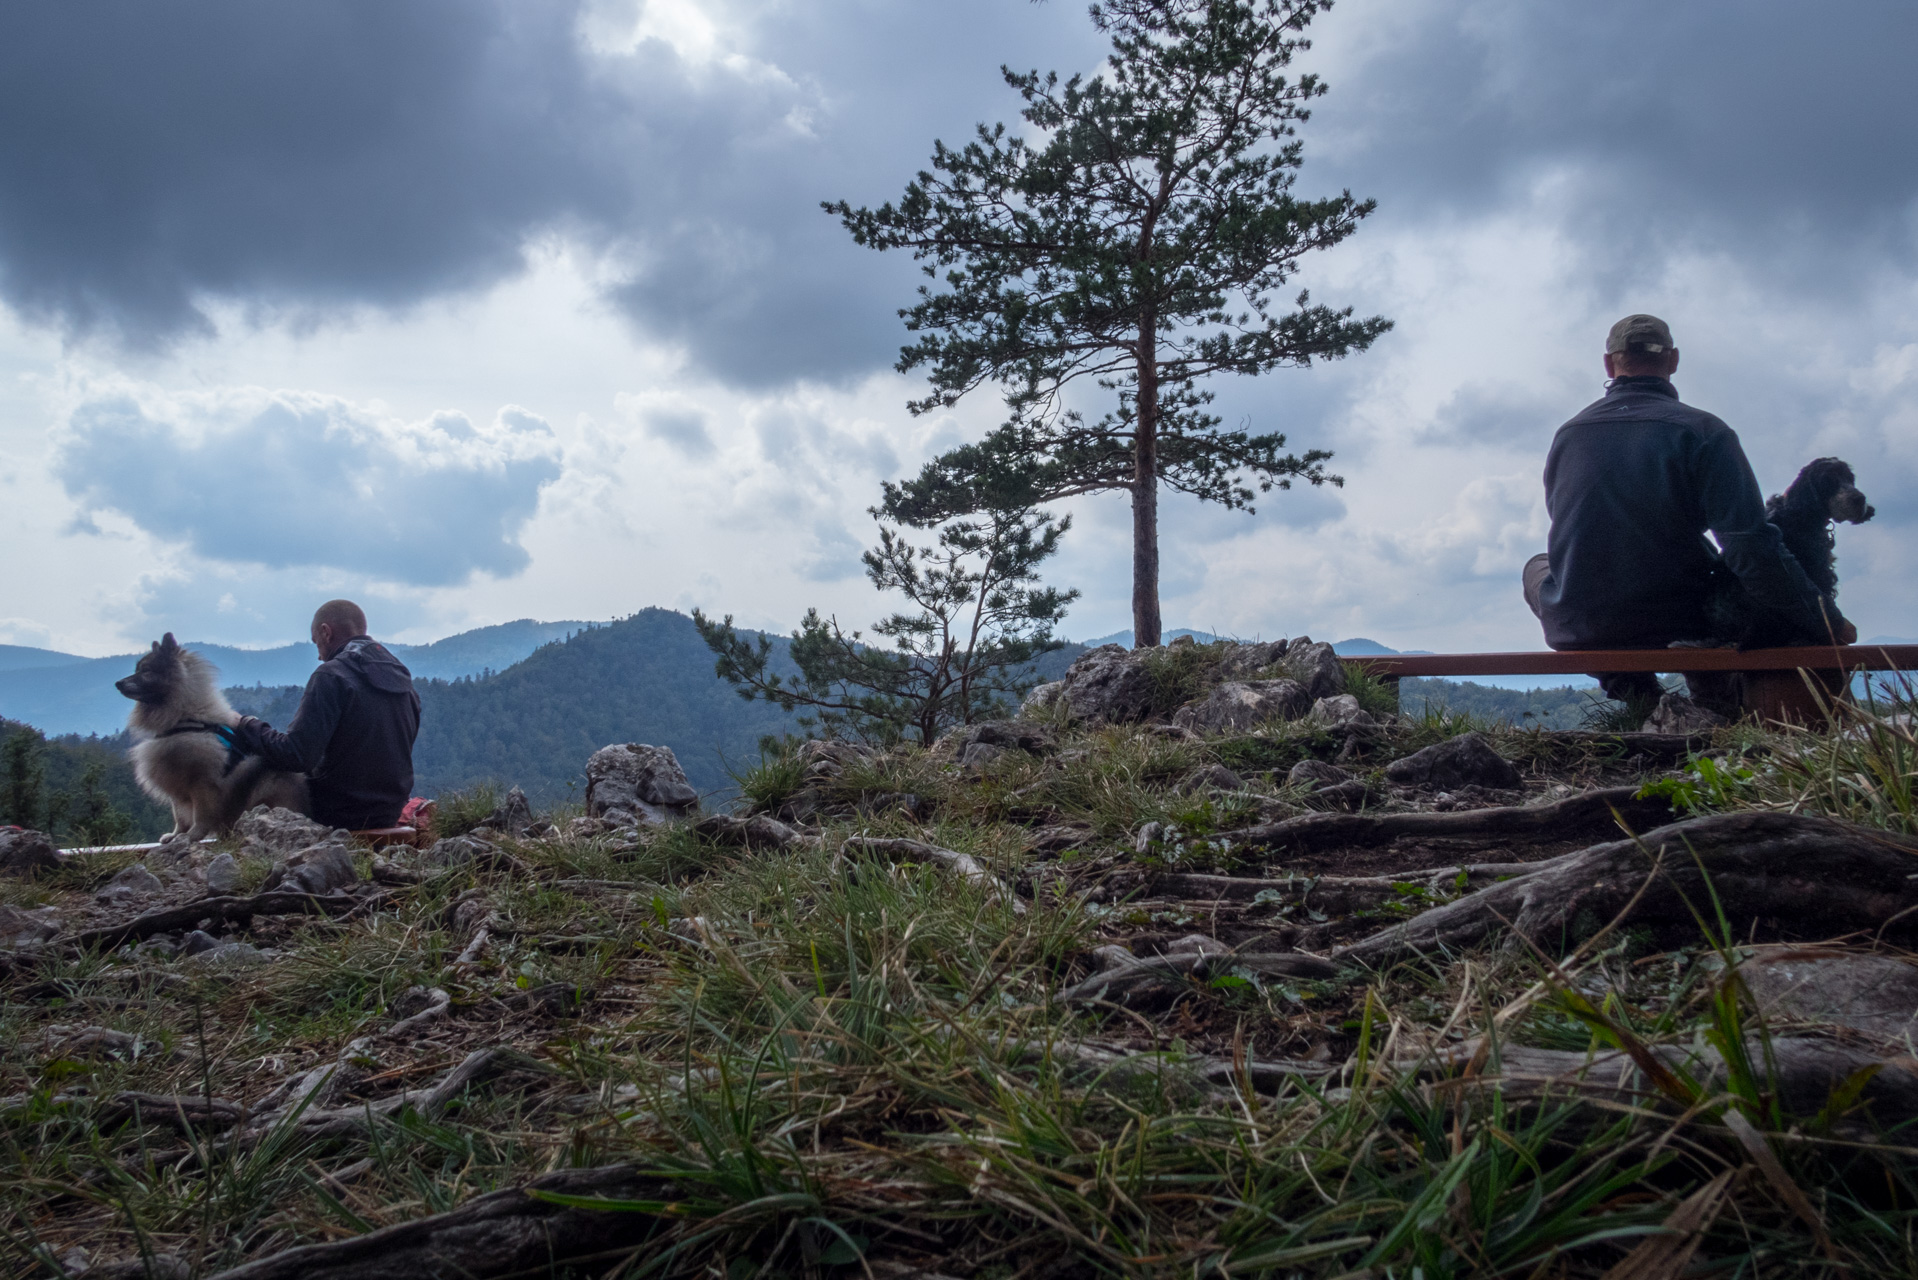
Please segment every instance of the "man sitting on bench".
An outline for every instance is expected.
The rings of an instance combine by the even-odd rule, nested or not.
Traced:
[[[1856,632],[1816,590],[1766,517],[1762,494],[1736,435],[1721,419],[1680,402],[1671,380],[1680,359],[1666,323],[1653,316],[1636,313],[1611,326],[1604,353],[1607,393],[1558,429],[1543,472],[1551,526],[1547,553],[1532,557],[1523,570],[1523,595],[1556,650],[1650,648],[1707,642],[1713,634],[1708,612],[1715,574],[1731,573],[1756,601],[1848,645]],[[1607,696],[1647,710],[1663,692],[1651,673],[1593,673]],[[1721,714],[1738,714],[1736,676],[1705,672],[1687,677],[1694,701]]]

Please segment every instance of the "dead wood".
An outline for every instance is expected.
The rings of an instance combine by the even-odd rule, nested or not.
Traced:
[[[1136,1008],[1162,1007],[1195,992],[1194,984],[1241,970],[1262,977],[1277,977],[1304,980],[1329,980],[1338,977],[1339,966],[1321,957],[1297,952],[1234,953],[1227,951],[1203,953],[1176,953],[1133,958],[1116,947],[1099,949],[1109,967],[1058,993],[1057,1000],[1069,1004],[1116,1004]]]
[[[1239,847],[1302,854],[1343,847],[1373,847],[1402,838],[1432,838],[1546,842],[1616,829],[1641,830],[1669,821],[1673,811],[1663,798],[1636,799],[1636,787],[1616,787],[1580,793],[1549,804],[1498,807],[1455,812],[1378,814],[1325,812],[1308,814],[1229,833]]]
[[[563,1264],[605,1258],[643,1243],[656,1229],[658,1218],[646,1213],[567,1207],[529,1193],[626,1201],[672,1202],[682,1189],[665,1179],[650,1176],[630,1164],[561,1171],[539,1176],[523,1186],[479,1196],[459,1208],[336,1242],[296,1247],[219,1273],[212,1280],[478,1280],[488,1277],[549,1274]]]
[[[1867,1069],[1872,1072],[1859,1097],[1859,1112],[1850,1118],[1852,1124],[1887,1128],[1918,1119],[1918,1064],[1908,1057],[1891,1057],[1817,1037],[1775,1037],[1766,1045],[1750,1044],[1749,1059],[1789,1115],[1811,1117],[1822,1111],[1835,1091]],[[1504,1045],[1486,1056],[1477,1073],[1434,1080],[1425,1087],[1440,1097],[1457,1097],[1495,1090],[1509,1102],[1576,1099],[1681,1112],[1684,1105],[1661,1094],[1627,1052],[1610,1050],[1592,1053]],[[1722,1055],[1711,1046],[1662,1045],[1650,1049],[1666,1066],[1689,1074],[1708,1094],[1722,1093],[1728,1076]],[[1417,1065],[1422,1071],[1446,1073],[1466,1065],[1481,1052],[1480,1041],[1470,1040]]]
[[[1273,878],[1251,878],[1192,873],[1165,873],[1151,877],[1150,884],[1154,896],[1201,901],[1249,902],[1263,893],[1274,894],[1279,901],[1302,904],[1329,914],[1343,914],[1371,908],[1385,902],[1405,900],[1407,887],[1431,893],[1456,889],[1462,873],[1468,888],[1533,871],[1538,863],[1497,863],[1460,865],[1416,870],[1393,876],[1363,876],[1357,877],[1296,875]]]
[[[74,949],[109,949],[158,934],[195,926],[208,919],[245,925],[255,915],[314,914],[345,916],[364,906],[370,900],[341,893],[321,896],[276,890],[245,897],[217,897],[147,913],[122,924],[84,931],[59,941]]]
[[[894,861],[921,861],[944,867],[986,890],[990,896],[1010,903],[1016,913],[1025,911],[1025,903],[1011,893],[1001,881],[970,855],[909,839],[866,837],[855,837],[845,840],[842,851],[871,853]]]
[[[1714,892],[1735,938],[1746,938],[1757,921],[1776,921],[1800,936],[1831,936],[1882,928],[1898,920],[1918,924],[1918,841],[1829,819],[1781,813],[1741,812],[1686,820],[1647,832],[1642,838],[1612,841],[1531,865],[1523,875],[1491,885],[1333,952],[1339,960],[1375,966],[1409,956],[1470,947],[1509,927],[1549,951],[1618,919],[1620,925],[1691,926],[1698,915],[1714,920]]]

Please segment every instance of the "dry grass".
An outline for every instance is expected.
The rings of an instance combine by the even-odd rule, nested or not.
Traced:
[[[1579,1050],[1621,1035],[1684,1044],[1724,1028],[1726,985],[1712,943],[1658,956],[1630,936],[1552,976],[1533,958],[1504,951],[1317,983],[1217,980],[1163,1013],[1067,1008],[1054,999],[1100,942],[1140,927],[1123,909],[1086,903],[1080,869],[1120,860],[1144,821],[1226,821],[1297,811],[1281,784],[1290,762],[1338,749],[1324,733],[1297,727],[1202,745],[1119,728],[1070,737],[1055,756],[1005,756],[975,779],[920,750],[870,759],[819,785],[777,755],[741,776],[742,792],[771,808],[810,785],[831,816],[819,846],[756,852],[713,845],[683,827],[631,844],[605,838],[510,845],[528,871],[436,870],[358,918],[256,917],[250,937],[278,954],[261,968],[215,973],[135,949],[14,964],[0,1009],[0,1227],[16,1274],[59,1274],[62,1259],[176,1255],[198,1276],[302,1242],[331,1240],[441,1210],[553,1168],[632,1160],[673,1176],[685,1195],[624,1275],[745,1277],[899,1275],[898,1266],[993,1280],[1033,1276],[1599,1276],[1721,1173],[1733,1178],[1697,1257],[1722,1275],[1908,1276],[1918,1272],[1912,1154],[1899,1141],[1866,1150],[1829,1139],[1829,1118],[1780,1116],[1732,1082],[1682,1120],[1670,1109],[1456,1102],[1420,1083],[1433,1053],[1472,1037]],[[370,1103],[436,1079],[475,1047],[510,1046],[531,1061],[470,1088],[437,1117],[402,1109],[346,1136],[307,1139],[291,1124],[252,1138],[111,1111],[123,1091],[254,1102],[289,1074],[334,1061],[358,1037],[373,1037],[346,1060],[342,1101]],[[1700,805],[1788,804],[1909,830],[1912,737],[1895,724],[1858,733],[1726,739],[1767,749],[1764,770],[1696,798]],[[1019,904],[939,868],[846,856],[839,844],[852,834],[914,837],[967,853],[1031,894]],[[1797,1135],[1772,1149],[1831,1237],[1829,1256],[1811,1250],[1805,1223],[1720,1118],[1730,1110]],[[1493,728],[1500,749],[1550,778],[1614,781],[1626,766],[1599,750]],[[400,1041],[379,1039],[409,987],[446,989],[452,1015]],[[21,905],[71,901],[112,872],[105,865],[6,890]],[[1361,771],[1462,727],[1435,716],[1371,744]],[[481,960],[461,965],[455,907],[483,900],[494,941]],[[1237,797],[1180,795],[1192,770],[1223,761],[1252,783]],[[1083,846],[1051,859],[1028,851],[1033,828],[1081,827]],[[1251,1070],[1277,1046],[1318,1066],[1278,1086]],[[77,1027],[127,1032],[130,1048],[68,1050]],[[870,798],[907,793],[929,799],[934,817],[922,824]]]

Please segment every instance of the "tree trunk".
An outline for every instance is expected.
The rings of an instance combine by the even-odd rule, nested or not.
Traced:
[[[1138,375],[1136,403],[1135,466],[1132,493],[1134,527],[1133,608],[1135,647],[1153,647],[1161,643],[1161,622],[1158,590],[1159,560],[1157,537],[1157,459],[1156,452],[1158,419],[1156,349],[1156,317],[1148,310],[1142,319],[1139,338]]]

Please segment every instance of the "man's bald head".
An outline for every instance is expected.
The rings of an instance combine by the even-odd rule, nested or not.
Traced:
[[[315,613],[311,627],[311,638],[319,652],[320,661],[329,661],[352,639],[367,634],[367,624],[363,610],[351,600],[337,599],[324,603]]]

